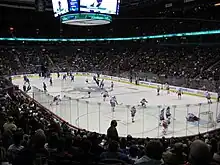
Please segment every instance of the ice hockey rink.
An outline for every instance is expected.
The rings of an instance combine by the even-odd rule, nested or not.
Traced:
[[[134,137],[150,137],[152,138],[165,136],[162,132],[162,128],[159,124],[159,118],[160,110],[164,107],[170,106],[171,108],[172,119],[165,137],[171,137],[188,136],[213,130],[219,127],[218,123],[212,127],[208,126],[208,116],[205,112],[212,112],[213,116],[212,116],[215,121],[219,111],[218,105],[214,100],[212,104],[207,104],[207,100],[203,97],[199,97],[183,94],[182,99],[178,100],[176,93],[167,94],[167,91],[161,91],[160,97],[156,95],[156,89],[146,87],[132,84],[114,81],[114,91],[110,90],[111,81],[106,79],[104,88],[109,92],[110,96],[116,96],[119,105],[117,105],[114,112],[112,112],[108,98],[103,102],[102,91],[95,83],[92,79],[92,77],[79,76],[75,76],[75,80],[73,83],[69,78],[66,80],[62,80],[62,78],[53,78],[53,85],[50,87],[49,79],[39,78],[29,78],[33,90],[28,94],[48,109],[72,125],[76,127],[105,134],[106,134],[107,130],[110,125],[111,120],[116,120],[118,124],[117,129],[120,136],[132,135]],[[186,117],[188,113],[193,113],[201,118],[200,122],[187,122]],[[130,110],[131,106],[135,106],[137,110],[134,123],[132,124]],[[50,105],[53,99],[53,96],[61,95],[61,101],[58,105],[54,104]],[[12,81],[22,89],[23,83],[24,85],[23,79],[16,79]],[[139,106],[140,102],[144,97],[148,102],[148,104],[146,108]],[[47,93],[43,93],[43,82],[47,83]],[[88,91],[91,91],[91,98],[88,98]],[[87,77],[89,81],[88,85],[85,81]]]

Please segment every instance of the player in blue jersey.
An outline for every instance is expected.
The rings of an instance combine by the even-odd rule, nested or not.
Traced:
[[[95,0],[95,2],[94,2],[89,6],[94,7],[100,7],[100,5],[101,5],[103,0]]]

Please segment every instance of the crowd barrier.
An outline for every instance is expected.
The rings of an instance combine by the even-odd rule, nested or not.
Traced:
[[[84,100],[79,100],[64,96],[58,106],[53,104],[53,96],[35,87],[32,87],[32,96],[36,101],[58,117],[65,121],[69,123],[70,126],[74,126],[77,128],[86,129],[91,131],[95,131],[101,133],[106,133],[106,130],[109,126],[111,120],[115,118],[118,122],[118,128],[120,136],[125,136],[129,134],[133,135],[135,137],[159,137],[164,136],[160,133],[162,128],[157,124],[160,122],[158,116],[163,105],[147,107],[147,111],[144,109],[139,108],[136,116],[136,120],[135,124],[131,124],[130,109],[131,105],[123,105],[117,106],[117,112],[112,114],[109,104],[89,102]],[[208,122],[210,117],[207,113],[211,113],[212,119],[215,122],[219,112],[218,102],[214,102],[213,104],[205,104],[183,105],[178,106],[174,105],[171,106],[172,120],[167,136],[189,136],[204,132],[211,131],[219,128],[218,123],[210,127]],[[196,123],[188,123],[185,119],[188,113],[193,113],[203,118],[200,122]],[[205,91],[186,88],[182,88],[185,94],[194,95],[204,97]],[[128,79],[124,78],[117,77],[104,75],[100,75],[100,77],[109,80],[116,81],[124,83],[130,83]],[[152,88],[156,88],[157,86],[163,84],[154,83],[150,82],[140,81],[140,85]],[[93,76],[93,73],[73,73],[77,76]],[[23,78],[23,75],[17,75],[12,77],[14,80]],[[28,77],[35,78],[40,77],[36,74],[29,74]],[[174,91],[180,87],[170,86],[171,91],[176,92]],[[211,93],[212,98],[216,98],[217,94],[215,93]],[[51,76],[55,77],[57,76],[54,72]],[[61,77],[64,73],[61,73]]]
[[[137,113],[135,119],[135,123],[132,123],[130,113],[131,105],[118,105],[115,112],[112,112],[109,104],[102,102],[90,102],[86,100],[76,99],[69,97],[65,96],[65,93],[63,93],[62,101],[57,104],[53,100],[53,96],[33,86],[33,98],[39,102],[39,103],[64,120],[80,129],[84,129],[101,133],[105,134],[110,124],[111,120],[115,119],[119,122],[117,128],[120,136],[126,136],[130,134],[134,137],[149,137],[154,138],[163,136],[162,131],[162,127],[158,124],[160,123],[159,116],[160,112],[164,105],[152,106],[148,106],[145,108],[137,107]],[[216,121],[217,117],[220,112],[218,103],[216,102],[210,104],[200,104],[178,105],[170,105],[172,117],[166,137],[170,137],[174,136],[176,137],[191,136],[200,133],[208,132],[219,128],[219,125]],[[201,120],[197,122],[189,122],[185,119],[188,113],[192,113],[198,116]],[[210,123],[211,120],[214,123]]]
[[[171,91],[176,92],[180,87],[184,93],[185,94],[202,97],[204,97],[206,91],[182,87],[169,85]],[[128,78],[112,76],[104,75],[102,75],[101,73],[100,78],[105,78],[103,79],[109,80],[126,83],[129,83],[130,85],[130,82]],[[139,85],[151,88],[157,88],[159,84],[160,87],[164,87],[164,85],[163,84],[150,82],[145,81],[141,81],[140,80]],[[92,76],[96,75],[96,73],[80,72],[74,72],[73,74],[76,76]],[[22,79],[24,75],[15,75],[11,77],[14,80],[18,79]],[[37,74],[27,74],[28,77],[33,78],[39,78],[39,75]],[[217,93],[213,92],[209,92],[213,100],[217,98]],[[52,73],[51,76],[53,77],[57,77],[57,75],[56,73]],[[64,74],[66,74],[66,72],[61,72],[60,75],[61,77]]]

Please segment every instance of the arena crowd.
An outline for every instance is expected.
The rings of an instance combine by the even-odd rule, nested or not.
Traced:
[[[42,106],[11,83],[10,75],[26,73],[40,73],[42,70],[52,72],[70,71],[75,72],[92,72],[125,77],[133,76],[145,80],[198,89],[219,92],[220,58],[220,50],[218,45],[219,35],[213,35],[209,37],[183,37],[146,40],[86,42],[63,43],[55,42],[40,43],[34,42],[8,42],[0,41],[0,149],[0,164],[5,165],[98,165],[195,165],[220,165],[220,130],[189,137],[152,139],[148,138],[134,138],[129,135],[125,137],[118,137],[117,122],[112,120],[104,135],[79,129],[71,126]],[[213,23],[195,20],[156,20],[150,19],[143,21],[134,19],[129,21],[125,19],[117,20],[105,28],[101,27],[77,27],[71,27],[64,26],[60,29],[60,23],[51,19],[51,14],[43,14],[44,21],[36,16],[35,12],[29,11],[25,12],[15,9],[1,8],[1,13],[8,16],[1,19],[0,37],[68,37],[72,38],[110,37],[125,37],[150,35],[219,29],[219,22]],[[14,22],[15,30],[8,33],[8,25]],[[201,14],[201,10],[190,12],[188,17]],[[206,11],[202,16],[210,16],[210,12]],[[217,44],[208,45],[204,43],[212,41]]]
[[[44,164],[80,164],[84,165],[89,164],[125,164],[148,165],[166,164],[175,165],[199,165],[220,164],[220,134],[219,130],[206,134],[190,137],[183,138],[157,139],[142,138],[136,139],[129,135],[126,137],[118,137],[116,121],[112,121],[109,128],[106,128],[107,134],[103,135],[93,132],[89,132],[72,127],[40,105],[12,84],[9,79],[1,76],[1,99],[0,97],[1,134],[0,138],[1,142],[1,154],[0,161],[5,164],[10,164],[17,165],[26,164],[30,165],[37,164],[43,165]],[[152,73],[154,81],[161,81],[161,74],[167,79],[185,80],[182,85],[198,88],[208,87],[211,90],[215,91],[216,76],[220,74],[218,68],[220,63],[218,54],[219,48],[199,47],[180,47],[174,48],[165,47],[149,48],[143,43],[128,42],[120,47],[118,42],[95,45],[91,42],[89,47],[85,47],[85,42],[80,45],[75,45],[74,49],[65,47],[57,48],[52,45],[43,47],[37,45],[25,47],[21,46],[6,46],[0,49],[1,74],[6,75],[11,75],[21,73],[38,73],[43,68],[50,68],[51,72],[58,71],[104,71],[110,74],[116,73],[121,76],[125,73]],[[144,74],[146,79],[151,79]],[[209,85],[213,80],[213,86]],[[199,83],[200,82],[207,82],[207,84]],[[187,85],[186,80],[190,80]],[[128,44],[133,46],[124,46]]]
[[[39,73],[43,67],[50,68],[50,72],[64,71],[83,72],[90,71],[96,73],[100,73],[128,78],[132,75],[134,79],[137,78],[145,80],[178,86],[187,87],[197,89],[201,89],[218,92],[220,70],[219,72],[220,60],[219,56],[220,50],[217,46],[210,47],[208,46],[159,46],[147,46],[148,44],[144,41],[140,42],[130,41],[109,41],[104,43],[90,42],[74,43],[74,47],[70,46],[70,44],[54,43],[42,45],[32,45],[29,43],[21,44],[23,45],[16,44],[12,46],[5,45],[5,47],[0,48],[1,56],[1,70],[7,75],[19,73]]]
[[[183,138],[175,138],[165,139],[167,138],[156,139],[142,138],[136,139],[129,135],[126,137],[118,137],[117,127],[117,123],[114,119],[110,124],[110,128],[106,128],[106,135],[102,135],[94,132],[89,132],[72,127],[51,113],[28,96],[11,83],[10,79],[1,77],[0,82],[1,95],[0,96],[0,121],[1,127],[0,142],[0,160],[2,164],[6,164],[19,165],[23,164],[28,165],[51,165],[55,164],[64,165],[71,165],[80,164],[84,165],[101,164],[124,164],[147,165],[170,165],[212,165],[220,164],[220,134],[219,130],[201,135]]]

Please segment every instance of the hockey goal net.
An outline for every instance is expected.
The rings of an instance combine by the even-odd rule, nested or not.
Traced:
[[[199,123],[200,121],[200,126],[205,127],[206,127],[210,128],[215,126],[215,122],[213,116],[213,112],[209,111],[205,111],[207,112],[201,112],[199,115],[200,120]]]

